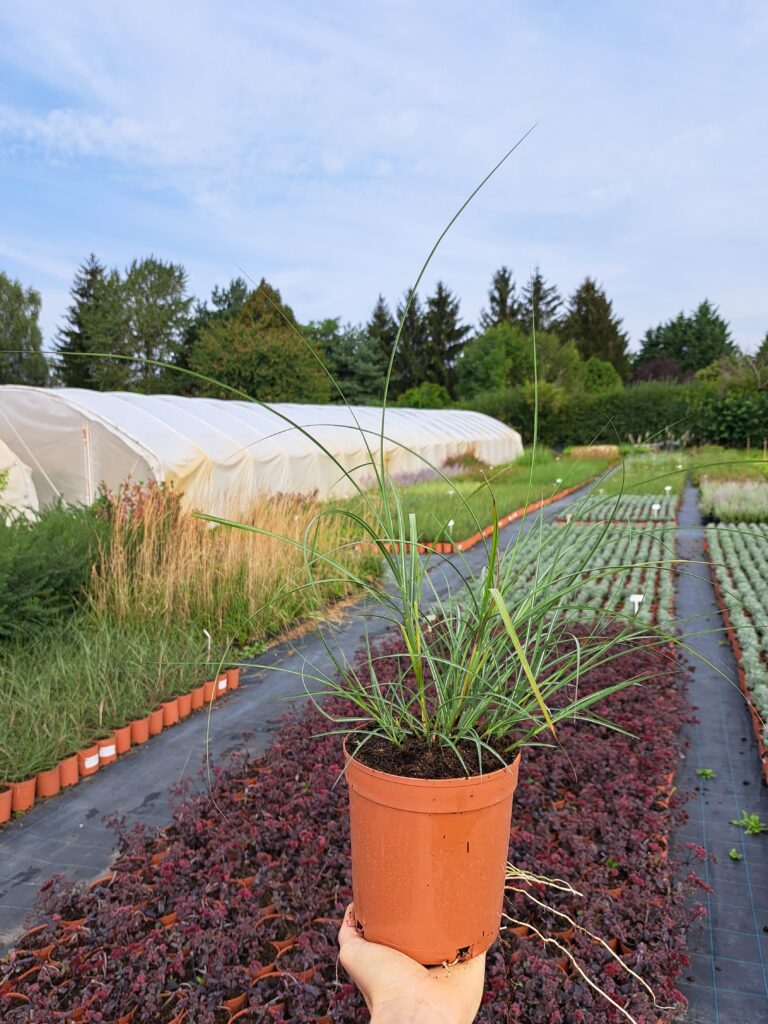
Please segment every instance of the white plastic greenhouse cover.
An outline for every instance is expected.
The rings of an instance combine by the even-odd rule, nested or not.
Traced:
[[[0,477],[7,473],[7,478],[4,487],[0,489],[0,508],[22,511],[29,513],[39,510],[38,499],[30,468],[11,450],[11,448],[0,439]]]
[[[183,495],[186,506],[225,516],[245,510],[259,492],[348,495],[354,488],[330,457],[282,415],[305,429],[363,483],[370,479],[370,469],[361,468],[369,459],[364,442],[378,450],[381,421],[380,408],[272,403],[268,408],[253,402],[73,389],[49,389],[9,385],[0,387],[0,435],[30,466],[41,503],[60,495],[69,502],[91,503],[103,481],[111,490],[127,479],[167,481]],[[395,477],[423,471],[425,458],[440,468],[450,457],[470,453],[492,466],[514,459],[523,451],[520,434],[492,418],[472,411],[389,408],[386,413],[384,446],[388,469]]]

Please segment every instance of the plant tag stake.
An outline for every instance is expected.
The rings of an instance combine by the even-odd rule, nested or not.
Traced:
[[[654,518],[658,518],[658,512],[660,511],[661,507],[660,503],[653,503],[651,507],[652,512]]]
[[[644,599],[644,594],[632,594],[629,599],[633,606],[633,611],[636,616],[642,603]]]

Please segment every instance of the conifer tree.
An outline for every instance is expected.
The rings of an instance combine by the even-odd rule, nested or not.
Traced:
[[[414,293],[409,304],[410,292],[406,292],[402,301],[397,307],[396,316],[398,326],[402,321],[402,329],[393,369],[393,379],[391,383],[391,397],[396,397],[406,390],[416,387],[427,379],[426,365],[427,351],[427,327],[425,315],[418,294]]]
[[[383,399],[383,384],[395,342],[397,331],[397,325],[383,296],[380,294],[365,329],[369,343],[383,361],[384,372],[379,400]],[[396,389],[396,374],[393,366],[391,386]]]
[[[517,295],[516,285],[511,270],[504,265],[494,273],[490,289],[488,293],[488,310],[482,310],[480,317],[480,325],[482,332],[503,322],[514,323],[518,321],[521,311],[521,305]]]
[[[518,318],[518,323],[529,335],[535,326],[536,331],[557,332],[559,325],[559,312],[562,306],[562,299],[556,287],[548,285],[537,267],[523,289],[521,307]]]
[[[614,315],[611,301],[593,279],[587,277],[570,298],[567,313],[559,328],[562,339],[574,341],[584,361],[593,357],[611,363],[622,378],[626,377],[629,367],[627,352],[628,336],[622,329],[622,320]]]
[[[681,371],[695,372],[722,358],[736,354],[737,349],[731,338],[729,324],[720,316],[717,307],[706,299],[688,316],[681,312],[674,318],[646,331],[635,365],[642,372],[643,364],[676,364]]]
[[[438,282],[434,294],[427,299],[425,319],[426,336],[425,340],[424,381],[444,387],[451,396],[455,396],[456,384],[456,365],[466,342],[470,327],[460,323],[459,301],[442,282]]]

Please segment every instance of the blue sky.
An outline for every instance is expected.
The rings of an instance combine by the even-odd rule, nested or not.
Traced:
[[[118,267],[149,253],[185,264],[193,293],[204,297],[243,269],[276,284],[302,321],[337,315],[355,322],[367,318],[379,292],[394,302],[412,281],[432,243],[461,201],[511,143],[536,121],[538,128],[460,219],[436,257],[425,288],[441,277],[461,298],[464,317],[473,323],[484,303],[492,271],[505,262],[522,281],[535,265],[567,295],[588,274],[602,282],[636,345],[646,328],[708,297],[720,306],[741,346],[753,351],[768,329],[768,7],[763,0],[590,0],[519,2],[512,0],[376,0],[265,3],[260,0],[109,0],[27,0],[0,5],[0,269],[41,290],[47,344],[65,308],[74,270],[89,252]]]

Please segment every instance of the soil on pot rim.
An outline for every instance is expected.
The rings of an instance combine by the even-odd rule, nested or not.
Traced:
[[[452,749],[442,746],[428,748],[415,737],[408,738],[399,749],[383,737],[376,736],[369,739],[361,746],[356,745],[357,735],[347,739],[349,752],[363,765],[375,770],[402,777],[430,780],[459,779],[497,771],[503,766],[501,761],[487,750],[482,751],[482,762],[478,755],[478,749],[472,741],[464,740],[456,744],[464,764],[459,759]],[[515,758],[503,754],[501,745],[494,747],[507,765]]]

